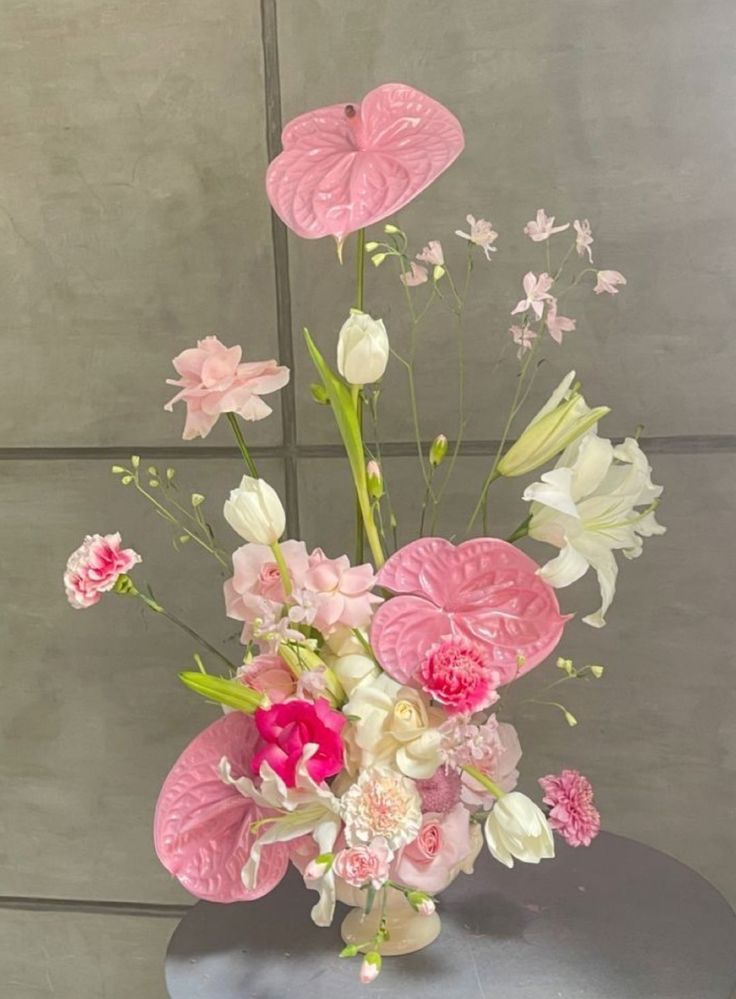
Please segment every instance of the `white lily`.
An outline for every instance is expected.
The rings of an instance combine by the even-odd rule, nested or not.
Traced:
[[[561,456],[556,467],[526,489],[522,498],[532,503],[528,533],[531,538],[552,544],[560,549],[560,554],[541,568],[540,575],[555,588],[571,585],[592,567],[597,573],[602,603],[598,611],[582,619],[591,626],[602,627],[605,623],[605,615],[614,597],[618,569],[613,552],[619,548],[628,559],[639,557],[643,548],[642,538],[665,533],[666,528],[657,523],[653,512],[663,488],[651,482],[651,467],[635,439],[629,437],[620,446],[614,446],[611,441],[590,433],[570,446]]]
[[[233,777],[230,763],[224,756],[219,765],[219,775],[223,782],[234,787],[243,795],[263,807],[282,811],[283,815],[265,824],[265,831],[253,844],[249,858],[241,872],[243,882],[249,889],[255,886],[263,847],[276,842],[288,842],[310,833],[318,846],[318,855],[332,852],[341,826],[341,821],[338,815],[338,800],[326,784],[316,784],[307,772],[306,764],[318,747],[308,743],[296,770],[296,785],[289,788],[265,761],[260,768],[261,787],[257,788],[249,777]],[[333,871],[327,870],[318,882],[308,881],[307,885],[318,891],[320,898],[310,913],[317,926],[329,926],[333,918],[335,906],[335,884]]]

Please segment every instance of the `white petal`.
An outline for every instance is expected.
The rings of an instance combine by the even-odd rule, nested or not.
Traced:
[[[573,472],[572,493],[576,500],[589,495],[599,486],[610,466],[613,459],[613,447],[610,440],[592,434],[582,439]]]
[[[504,844],[500,835],[500,831],[493,817],[493,811],[486,820],[484,828],[484,832],[487,845],[490,852],[495,859],[509,868],[513,868],[514,864],[513,857]]]
[[[570,585],[579,579],[588,571],[588,561],[578,550],[568,543],[563,547],[558,556],[550,561],[539,570],[539,575],[553,587],[560,588]]]
[[[565,397],[575,377],[575,371],[573,370],[566,375],[544,405],[533,418],[525,429],[528,429],[550,412],[554,410]]]
[[[529,502],[534,501],[573,517],[579,518],[579,514],[571,495],[573,472],[568,468],[558,468],[541,475],[541,481],[533,483],[525,489],[521,499]]]
[[[615,593],[618,568],[612,552],[601,546],[596,552],[588,551],[588,557],[591,565],[596,572],[602,600],[601,606],[598,611],[583,618],[584,622],[593,627],[603,627],[605,623],[605,615],[612,602]]]

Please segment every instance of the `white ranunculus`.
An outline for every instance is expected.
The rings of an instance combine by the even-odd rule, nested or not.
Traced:
[[[522,497],[532,503],[528,536],[555,545],[561,552],[540,570],[540,575],[555,588],[572,584],[592,567],[597,574],[602,603],[599,610],[582,619],[590,625],[601,628],[605,623],[605,616],[614,596],[618,569],[613,552],[619,548],[628,559],[639,557],[643,548],[642,538],[665,533],[666,528],[656,522],[653,510],[663,488],[651,482],[651,467],[635,439],[629,437],[619,447],[592,433],[575,443],[562,454],[556,467],[526,489]]]
[[[385,372],[390,351],[388,337],[383,321],[356,310],[351,310],[351,314],[340,330],[337,348],[337,365],[340,373],[348,383],[355,385],[369,384],[379,380]]]
[[[547,463],[572,443],[590,430],[604,416],[610,411],[609,407],[601,406],[591,409],[577,388],[572,385],[576,373],[572,371],[565,377],[546,403],[530,422],[515,442],[498,463],[498,473],[507,477],[523,475]]]
[[[248,542],[273,546],[285,531],[285,513],[278,494],[265,480],[243,476],[239,487],[231,491],[229,499],[224,503],[224,516],[230,526],[244,539]]]
[[[513,867],[514,859],[529,863],[539,863],[540,860],[554,857],[554,844],[552,831],[544,814],[538,806],[524,794],[514,791],[497,800],[486,820],[484,829],[487,846],[494,858],[509,868]]]

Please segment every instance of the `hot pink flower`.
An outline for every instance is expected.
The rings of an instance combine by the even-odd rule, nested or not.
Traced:
[[[410,264],[410,271],[405,272],[400,275],[400,279],[406,287],[412,287],[420,285],[428,281],[428,272],[426,268],[412,261]]]
[[[457,546],[442,538],[421,538],[405,546],[389,558],[377,576],[378,584],[398,594],[377,608],[371,628],[371,643],[383,668],[399,683],[411,683],[428,650],[448,637],[477,647],[488,659],[490,667],[499,671],[502,684],[524,674],[546,658],[559,641],[566,618],[561,616],[554,590],[537,575],[538,565],[514,545],[498,539],[480,537]]]
[[[393,854],[384,837],[378,837],[372,841],[370,845],[366,847],[345,848],[337,853],[334,859],[333,868],[334,873],[348,884],[359,889],[369,883],[377,890],[389,879],[389,867]]]
[[[466,215],[466,220],[470,228],[470,232],[466,233],[460,230],[456,230],[455,234],[482,248],[487,260],[491,260],[490,253],[495,252],[498,248],[492,245],[498,237],[498,233],[493,230],[491,223],[483,219],[476,220],[473,215]]]
[[[529,221],[526,225],[523,231],[532,241],[538,242],[547,240],[550,236],[559,232],[564,231],[569,228],[569,223],[555,227],[554,225],[555,217],[548,217],[544,209],[537,210],[536,220]]]
[[[500,674],[491,668],[481,652],[475,647],[465,642],[453,641],[443,641],[429,650],[421,664],[416,679],[428,694],[442,705],[449,715],[462,714],[469,715],[488,707],[498,699],[497,687],[500,680]]]
[[[618,290],[617,285],[626,285],[627,282],[624,276],[619,272],[611,270],[601,270],[597,272],[597,282],[594,290],[596,294],[600,294],[604,292],[611,294],[618,294]]]
[[[209,336],[197,342],[197,347],[185,350],[173,359],[173,364],[181,377],[177,380],[167,379],[168,384],[179,386],[182,390],[163,407],[170,412],[177,401],[184,401],[188,409],[183,436],[185,440],[207,436],[221,414],[233,412],[250,421],[261,420],[273,411],[259,396],[280,390],[289,381],[289,370],[272,360],[257,362],[241,363],[242,347],[226,348],[216,336]]]
[[[467,857],[471,850],[469,812],[459,803],[448,813],[426,813],[422,819],[422,825],[415,840],[401,850],[394,865],[392,876],[394,880],[418,890],[434,893],[444,890],[451,881],[455,868]]]
[[[557,300],[551,297],[545,318],[545,322],[550,335],[558,344],[562,344],[563,333],[574,331],[576,327],[575,320],[557,314]]]
[[[343,768],[344,750],[341,734],[347,720],[343,714],[332,709],[326,700],[320,699],[313,703],[300,700],[292,700],[277,704],[267,709],[258,709],[253,716],[261,737],[266,744],[254,755],[251,766],[256,775],[265,761],[289,788],[295,786],[295,770],[303,755],[305,746],[313,744],[318,748],[306,764],[307,773],[317,784],[335,775]]]
[[[351,628],[366,628],[370,621],[374,605],[381,602],[381,598],[372,592],[376,579],[372,566],[367,564],[351,567],[348,557],[344,555],[334,559],[329,559],[319,547],[309,555],[309,568],[304,578],[304,588],[316,594],[314,602],[315,614],[313,620],[314,627],[327,635],[340,625]]]
[[[263,654],[257,656],[249,663],[240,668],[237,673],[237,678],[246,685],[266,695],[271,703],[279,703],[284,701],[295,694],[297,686],[296,678],[282,658],[275,654]]]
[[[558,775],[549,775],[538,780],[544,792],[543,802],[550,806],[549,821],[550,826],[564,837],[568,844],[574,847],[583,845],[588,846],[597,835],[600,829],[600,816],[593,802],[593,789],[588,779],[575,770],[564,770]]]
[[[439,241],[434,240],[429,242],[417,256],[416,259],[428,264],[435,266],[444,266],[444,261],[442,245]]]
[[[587,252],[589,262],[593,264],[592,253],[590,247],[593,241],[590,224],[587,218],[581,222],[577,219],[572,223],[576,233],[576,249],[579,256]]]
[[[288,123],[282,134],[283,152],[269,165],[266,181],[268,197],[276,213],[296,234],[309,239],[331,235],[341,240],[350,233],[392,215],[419,194],[457,158],[464,146],[463,130],[456,118],[442,105],[414,88],[401,84],[385,84],[369,92],[361,102],[336,104],[305,113]]]
[[[113,588],[119,576],[130,571],[134,565],[141,561],[141,557],[132,549],[121,549],[121,535],[117,533],[104,536],[98,534],[86,536],[81,546],[70,555],[64,575],[64,582],[67,598],[74,609],[85,609],[98,603],[102,593],[109,591]]]
[[[542,316],[545,302],[553,297],[548,293],[554,281],[547,273],[543,273],[538,277],[532,272],[528,272],[523,279],[523,286],[526,297],[518,302],[511,314],[512,315],[532,310],[539,320]]]

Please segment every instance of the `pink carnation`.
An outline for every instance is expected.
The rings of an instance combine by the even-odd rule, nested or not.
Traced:
[[[273,360],[241,363],[242,350],[240,346],[226,348],[216,336],[209,336],[197,342],[197,347],[185,350],[172,360],[173,365],[181,377],[177,380],[167,379],[167,383],[181,388],[180,392],[164,406],[170,412],[176,402],[183,400],[188,408],[183,436],[185,440],[207,436],[221,414],[233,412],[250,421],[262,420],[273,411],[260,397],[283,388],[289,380],[289,370]]]
[[[69,603],[76,609],[84,609],[92,606],[99,602],[102,593],[112,589],[120,576],[130,571],[134,565],[141,561],[141,557],[132,549],[121,549],[121,537],[119,533],[102,536],[98,534],[86,536],[82,545],[69,556],[64,577],[64,585]]]
[[[333,864],[333,870],[336,875],[353,887],[360,888],[369,883],[377,890],[389,879],[389,867],[393,854],[384,837],[378,837],[371,842],[369,846],[343,849],[336,854]]]
[[[574,847],[583,845],[588,846],[597,835],[600,829],[600,815],[593,803],[593,790],[589,779],[574,770],[564,770],[558,775],[548,775],[538,780],[544,792],[543,802],[550,806],[549,823],[554,830],[561,834],[568,844]]]
[[[431,697],[440,702],[448,714],[470,714],[488,707],[498,699],[497,688],[500,681],[500,674],[491,668],[478,648],[466,642],[452,640],[439,643],[428,651],[419,669],[418,679],[422,687]]]
[[[402,849],[398,856],[393,869],[393,879],[412,888],[432,893],[443,891],[450,882],[455,869],[471,852],[469,812],[459,803],[448,813],[426,813],[422,819],[422,825],[416,838]]]
[[[237,673],[237,678],[246,685],[266,695],[272,703],[279,703],[294,695],[296,690],[296,678],[285,662],[280,656],[273,654],[263,654],[257,656],[249,663],[239,669]]]
[[[373,605],[381,602],[381,598],[372,592],[376,579],[372,566],[368,564],[351,567],[348,557],[344,555],[334,559],[329,559],[319,547],[309,555],[309,569],[304,578],[304,588],[316,595],[313,600],[314,611],[313,626],[326,635],[342,625],[351,629],[367,627],[371,619]]]
[[[301,760],[308,745],[316,748],[306,763],[306,769],[311,779],[318,783],[336,775],[343,768],[344,750],[341,734],[347,720],[343,714],[332,709],[326,700],[320,699],[313,703],[301,700],[292,700],[277,704],[267,709],[259,708],[253,716],[259,733],[265,744],[253,757],[252,766],[254,773],[259,774],[262,763],[268,763],[274,772],[283,780],[287,787],[294,787],[296,782],[296,768]]]

